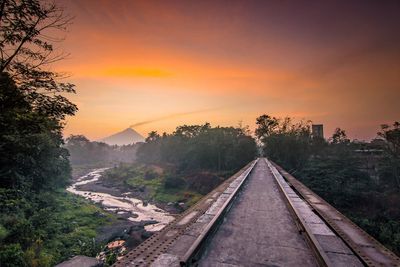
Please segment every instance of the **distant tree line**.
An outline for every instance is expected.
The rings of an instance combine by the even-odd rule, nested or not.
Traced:
[[[189,169],[194,170],[198,169],[222,171],[227,170],[235,170],[243,166],[255,158],[257,151],[257,146],[255,140],[249,133],[247,129],[238,127],[213,127],[208,123],[201,125],[185,125],[177,127],[173,133],[160,135],[156,132],[151,132],[146,139],[146,143],[140,146],[137,153],[139,161],[146,163],[155,163],[172,164],[176,166],[181,170],[185,170]]]
[[[121,146],[113,145],[112,146],[102,142],[91,141],[82,135],[72,135],[67,138],[65,143],[65,147],[69,152],[70,157],[69,158],[71,164],[74,165],[88,165],[88,166],[96,164],[105,165],[118,162],[133,162],[136,158],[136,152],[139,144],[134,144]]]
[[[310,127],[310,122],[295,122],[290,118],[278,118],[267,115],[262,115],[256,119],[257,126],[256,134],[263,146],[263,153],[277,163],[283,167],[308,186],[314,191],[357,223],[368,232],[396,253],[400,255],[400,208],[398,204],[400,200],[400,125],[397,121],[391,126],[383,125],[378,135],[381,139],[371,143],[352,141],[348,138],[344,130],[337,128],[328,140],[321,138],[313,137]]]

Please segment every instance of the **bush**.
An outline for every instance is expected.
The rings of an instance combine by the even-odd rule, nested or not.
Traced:
[[[180,189],[184,187],[185,187],[186,183],[185,180],[179,177],[175,176],[167,176],[165,179],[164,183],[164,187],[167,189]]]
[[[26,266],[24,257],[24,253],[19,244],[9,244],[1,247],[0,248],[0,262],[2,267],[19,267]]]

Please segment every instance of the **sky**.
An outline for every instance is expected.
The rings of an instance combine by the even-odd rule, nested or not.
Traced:
[[[288,116],[324,124],[325,134],[328,138],[336,127],[344,128],[352,139],[368,140],[375,137],[381,124],[400,120],[400,1],[313,1],[309,0],[275,1],[201,1],[57,0],[56,3],[65,8],[65,12],[75,17],[62,43],[56,44],[57,48],[70,54],[67,59],[57,63],[53,69],[69,74],[68,81],[76,84],[77,94],[68,96],[80,108],[76,116],[68,118],[64,134],[83,134],[94,141],[132,126],[145,137],[149,131],[172,132],[177,125],[209,123],[215,126],[236,126],[241,122],[254,130],[256,117],[265,114],[281,117]]]

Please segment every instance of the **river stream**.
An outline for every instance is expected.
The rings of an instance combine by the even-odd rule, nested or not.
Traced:
[[[165,227],[170,222],[175,218],[169,214],[169,213],[151,204],[144,205],[142,200],[126,196],[114,196],[109,194],[91,191],[83,191],[76,188],[80,185],[97,182],[104,171],[109,168],[100,168],[102,169],[97,169],[77,179],[78,180],[66,189],[73,194],[79,195],[96,203],[100,203],[105,211],[112,211],[121,214],[127,213],[129,220],[138,222],[143,221],[154,221],[154,223],[146,225],[145,228],[148,231],[158,231]]]

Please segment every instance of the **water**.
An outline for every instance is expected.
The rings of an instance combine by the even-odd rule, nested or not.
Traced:
[[[106,211],[112,211],[121,214],[127,213],[132,216],[127,217],[129,220],[138,222],[143,221],[156,221],[156,223],[144,226],[147,231],[158,231],[165,227],[170,222],[175,218],[169,214],[169,213],[151,204],[143,205],[143,201],[138,199],[126,196],[121,196],[119,197],[104,193],[89,191],[83,191],[76,188],[77,186],[98,181],[104,171],[109,168],[99,168],[81,177],[66,190],[74,194],[79,195],[96,203],[100,203]]]

